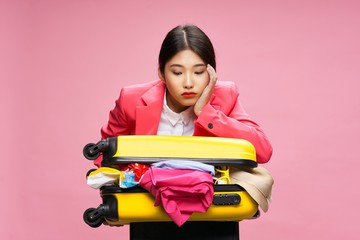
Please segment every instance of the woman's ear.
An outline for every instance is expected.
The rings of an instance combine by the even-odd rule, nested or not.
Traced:
[[[159,67],[158,70],[158,75],[160,79],[164,82],[165,82],[165,79],[163,74],[160,69]]]

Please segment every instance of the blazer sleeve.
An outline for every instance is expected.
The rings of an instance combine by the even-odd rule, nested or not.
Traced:
[[[116,136],[123,135],[129,135],[129,130],[127,120],[125,113],[124,106],[123,107],[124,102],[123,97],[124,99],[124,89],[120,90],[120,95],[118,99],[116,100],[114,109],[111,110],[109,114],[109,118],[108,123],[101,128],[101,138],[104,139]],[[102,155],[101,155],[96,159],[95,158],[94,163],[97,167],[101,167]]]
[[[120,92],[120,97],[116,100],[114,109],[110,111],[109,115],[109,119],[107,124],[101,128],[101,133],[102,139],[122,135],[128,135],[130,134],[130,130],[128,124],[127,118],[125,113],[124,104],[127,102],[123,99],[125,98],[124,89],[123,88]]]
[[[195,121],[195,130],[194,135],[213,136],[245,139],[253,144],[256,150],[257,158],[257,163],[265,163],[270,160],[273,150],[270,142],[261,127],[249,117],[242,106],[239,100],[239,93],[235,84],[233,84],[225,90],[219,91],[215,96],[214,101],[210,101],[202,110],[200,114]]]

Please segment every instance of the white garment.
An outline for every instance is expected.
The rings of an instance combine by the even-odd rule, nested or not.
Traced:
[[[118,170],[113,168],[103,167],[101,167],[91,172],[87,177],[87,184],[91,187],[95,189],[98,189],[106,185],[113,185],[119,182],[119,178],[121,175],[121,171]]]
[[[158,128],[157,135],[181,136],[192,136],[194,131],[194,112],[193,107],[190,107],[184,111],[180,113],[176,113],[169,108],[167,104],[166,97],[166,91],[164,95],[163,107]]]

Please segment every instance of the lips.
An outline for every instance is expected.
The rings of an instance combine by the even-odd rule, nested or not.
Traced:
[[[189,98],[193,97],[197,94],[193,92],[186,92],[182,93],[182,96],[188,98]]]

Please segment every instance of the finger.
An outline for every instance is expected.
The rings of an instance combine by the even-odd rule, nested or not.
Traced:
[[[210,78],[210,82],[216,82],[217,78],[217,75],[215,70],[209,63],[207,66],[207,70],[209,74]]]

